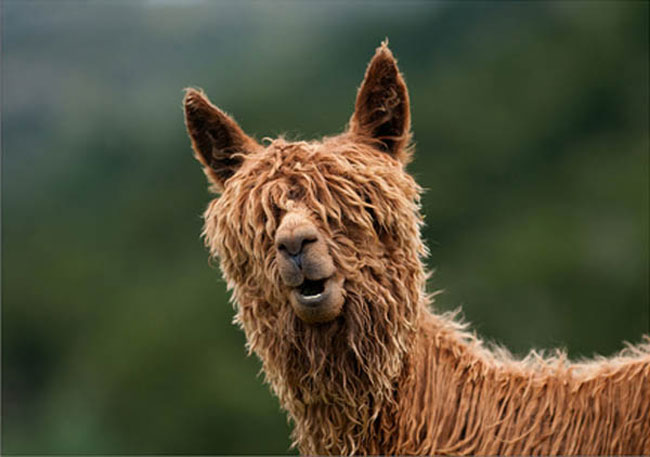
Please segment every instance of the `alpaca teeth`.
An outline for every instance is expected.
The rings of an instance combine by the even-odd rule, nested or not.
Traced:
[[[320,298],[322,295],[322,293],[317,293],[319,294],[311,295],[303,295],[303,298],[311,300],[314,299]]]

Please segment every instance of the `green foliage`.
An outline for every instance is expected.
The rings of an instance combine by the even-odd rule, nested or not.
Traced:
[[[441,311],[459,306],[481,334],[521,353],[532,347],[567,346],[572,356],[607,355],[648,332],[648,3],[638,2],[464,2],[454,3],[178,2],[155,0],[138,2],[10,1],[3,2],[2,313],[3,453],[288,453],[289,440],[285,417],[259,376],[259,361],[245,357],[244,335],[231,324],[233,311],[218,270],[210,267],[200,237],[202,209],[210,197],[185,135],[180,102],[184,86],[202,86],[216,104],[235,115],[247,132],[260,138],[286,132],[289,137],[313,138],[340,131],[352,111],[355,92],[373,50],[387,35],[411,90],[417,154],[410,169],[425,188],[426,236],[431,251],[432,289],[445,288],[436,305]]]

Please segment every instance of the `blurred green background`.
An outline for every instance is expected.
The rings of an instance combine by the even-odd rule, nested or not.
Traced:
[[[52,1],[3,1],[2,6],[2,453],[290,453],[287,420],[259,376],[259,361],[245,356],[243,333],[230,324],[233,312],[218,270],[211,267],[199,236],[202,210],[211,197],[184,130],[181,102],[185,86],[200,86],[250,134],[311,139],[340,131],[351,114],[356,90],[375,47],[387,36],[409,84],[417,152],[410,170],[427,190],[423,201],[427,224],[424,234],[431,249],[430,267],[437,269],[429,289],[446,289],[435,305],[440,311],[460,306],[479,333],[521,354],[533,347],[567,347],[573,357],[610,354],[648,331],[649,2],[482,2],[434,3],[398,2]]]

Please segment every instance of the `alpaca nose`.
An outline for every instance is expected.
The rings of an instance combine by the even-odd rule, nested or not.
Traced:
[[[332,258],[328,251],[325,234],[318,229],[316,224],[311,220],[309,216],[300,211],[289,211],[282,219],[275,234],[274,247],[276,264],[283,283],[287,286],[295,288],[302,285],[306,280],[317,281],[328,278],[334,274],[335,268]]]
[[[318,235],[315,228],[311,226],[302,226],[278,235],[276,242],[277,249],[279,253],[288,257],[298,268],[302,268],[302,260],[305,249],[309,244],[314,243],[318,240]]]
[[[304,255],[306,250],[309,245],[318,241],[319,235],[317,230],[313,223],[303,216],[295,213],[287,215],[280,226],[276,235],[276,248],[279,254],[289,261],[299,270],[302,270],[304,266]]]

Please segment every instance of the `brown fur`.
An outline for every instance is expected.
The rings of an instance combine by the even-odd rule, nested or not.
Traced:
[[[211,253],[218,257],[237,309],[236,321],[246,333],[249,350],[261,358],[265,376],[294,425],[293,440],[303,454],[650,454],[650,339],[615,356],[572,365],[561,352],[549,358],[533,352],[523,360],[516,360],[503,349],[487,349],[452,315],[439,315],[430,310],[431,297],[425,293],[427,275],[422,260],[428,254],[420,236],[420,187],[403,169],[410,156],[409,100],[404,81],[386,44],[382,44],[368,67],[348,132],[319,142],[288,142],[279,138],[262,147],[245,135],[233,120],[208,102],[202,93],[189,89],[185,100],[187,125],[196,153],[215,189],[222,192],[206,209],[204,236]],[[290,304],[291,289],[282,280],[275,241],[278,228],[287,214],[298,214],[319,230],[325,247],[319,247],[318,256],[330,257],[342,278],[344,305],[320,324],[307,323]]]

